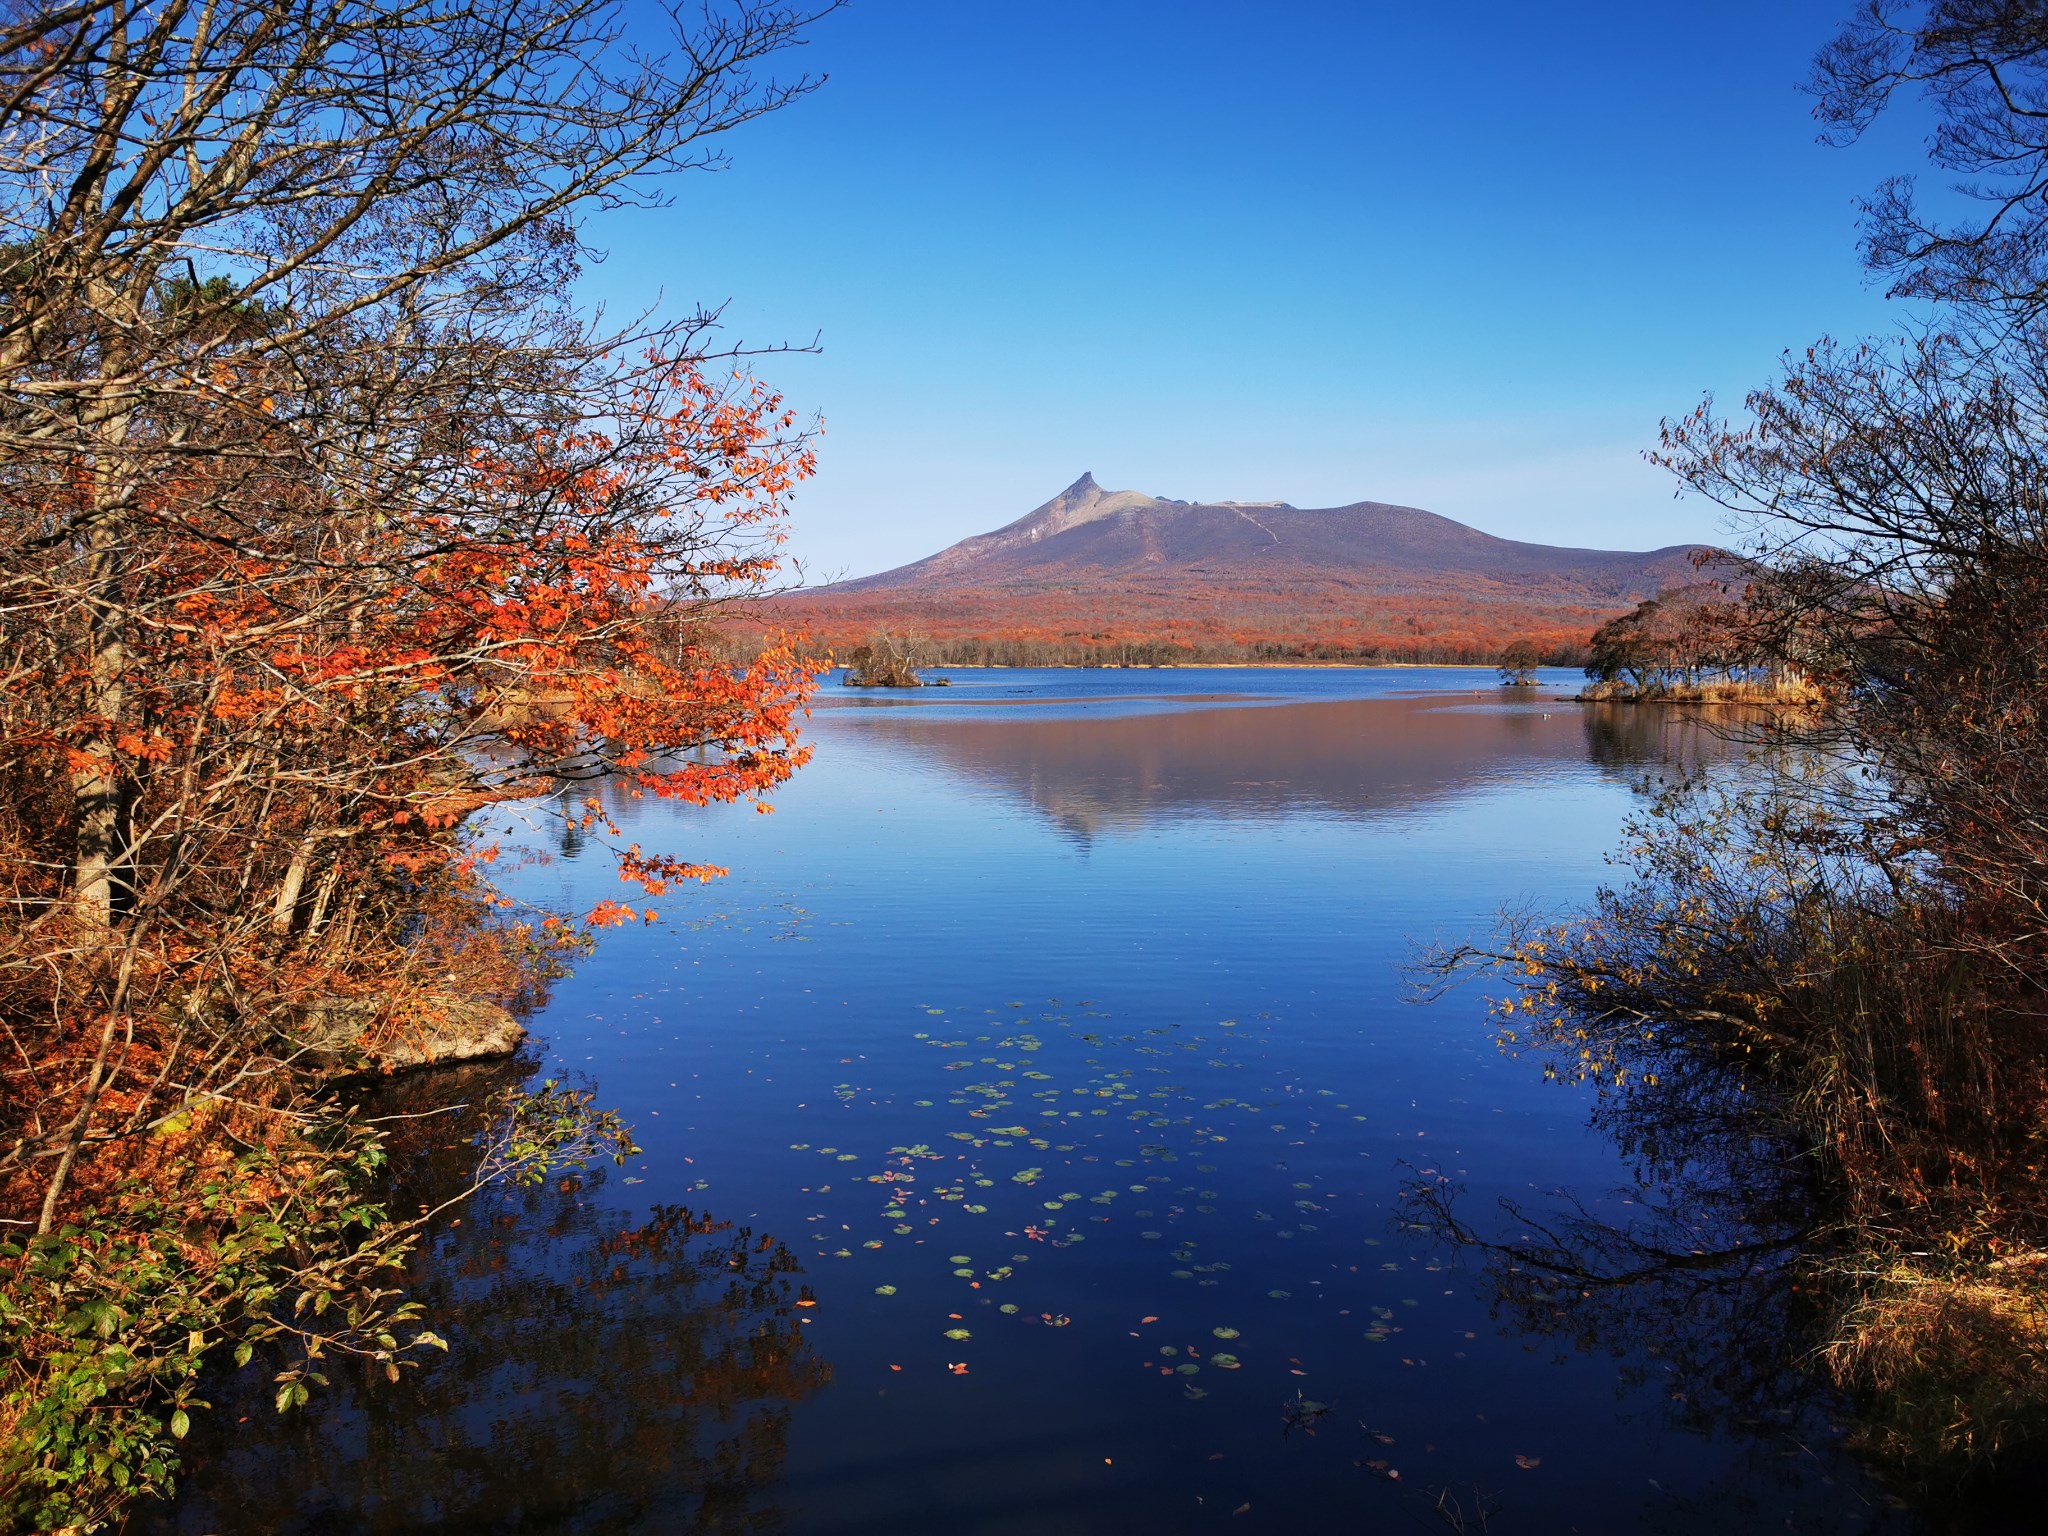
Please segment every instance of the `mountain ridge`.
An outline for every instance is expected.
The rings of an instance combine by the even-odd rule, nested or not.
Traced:
[[[1088,473],[1021,517],[896,568],[781,595],[766,604],[771,615],[807,628],[830,644],[850,644],[862,629],[913,629],[934,640],[1142,642],[1211,651],[1221,646],[1366,653],[1479,652],[1519,637],[1559,650],[1582,644],[1598,624],[1666,588],[1698,580],[1696,544],[1626,552],[1506,540],[1424,509],[1370,500],[1323,508],[1300,508],[1282,501],[1189,502],[1106,488]]]

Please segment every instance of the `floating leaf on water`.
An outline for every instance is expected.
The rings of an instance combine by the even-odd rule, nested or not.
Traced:
[[[985,1214],[988,1210],[987,1206],[980,1204],[969,1204],[962,1207],[965,1211],[975,1214]]]
[[[1283,1289],[1272,1289],[1267,1293],[1270,1298],[1277,1300],[1284,1300],[1291,1299],[1291,1292]]]
[[[1164,1356],[1170,1357],[1178,1355],[1179,1351],[1178,1347],[1171,1345],[1164,1345],[1159,1348],[1158,1353]]]
[[[1184,1396],[1190,1400],[1199,1401],[1208,1395],[1206,1390],[1191,1383],[1184,1388]]]
[[[955,1268],[952,1272],[954,1276],[962,1278],[972,1278],[974,1274],[972,1267],[963,1267],[959,1268]]]
[[[1000,1306],[998,1310],[1005,1315],[1016,1315],[1020,1309],[1018,1305],[1014,1303],[1005,1303]]]
[[[1238,1370],[1241,1366],[1241,1360],[1233,1354],[1221,1352],[1210,1355],[1210,1364],[1216,1368],[1228,1370]]]
[[[875,1287],[875,1294],[886,1296],[892,1296],[897,1293],[897,1286],[890,1284],[885,1284]]]
[[[1189,1376],[1199,1373],[1201,1368],[1198,1364],[1191,1362],[1182,1362],[1175,1367],[1176,1372],[1184,1376]]]
[[[964,1254],[949,1255],[949,1262],[956,1265],[966,1264],[971,1262],[971,1256]]]
[[[1241,1336],[1240,1330],[1228,1327],[1214,1327],[1212,1331],[1213,1336],[1222,1340],[1234,1340]]]
[[[810,1144],[806,1143],[790,1143],[791,1150],[810,1150]]]
[[[964,1328],[954,1328],[945,1331],[943,1336],[949,1340],[956,1341],[963,1341],[971,1338],[971,1331]]]

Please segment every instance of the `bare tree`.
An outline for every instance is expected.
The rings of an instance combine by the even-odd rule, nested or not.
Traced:
[[[1865,204],[1865,258],[1874,269],[1893,275],[1894,294],[1937,299],[2005,321],[2029,319],[2048,301],[2048,12],[2035,0],[1865,0],[1852,20],[1818,57],[1811,86],[1825,137],[1838,143],[1856,139],[1903,94],[1918,94],[1936,118],[1928,152],[1934,166],[1957,177],[1956,186],[1982,213],[1950,222],[1927,210],[1909,175],[1888,179]]]

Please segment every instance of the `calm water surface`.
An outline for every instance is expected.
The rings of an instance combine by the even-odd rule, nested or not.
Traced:
[[[1777,1305],[1702,1284],[1583,1310],[1502,1302],[1499,1270],[1404,1220],[1403,1186],[1448,1177],[1475,1229],[1512,1238],[1570,1202],[1620,1225],[1647,1207],[1590,1097],[1496,1051],[1479,992],[1416,1006],[1401,973],[1418,944],[1485,933],[1503,906],[1575,904],[1594,891],[1645,775],[1716,754],[1713,737],[1665,713],[1562,703],[1570,680],[1508,693],[1475,671],[956,672],[953,688],[877,697],[827,687],[812,721],[816,757],[766,815],[625,803],[630,838],[732,867],[729,880],[667,899],[661,925],[612,935],[533,1021],[543,1070],[581,1075],[633,1123],[646,1152],[630,1167],[472,1209],[436,1236],[414,1276],[453,1352],[395,1389],[341,1371],[316,1410],[278,1423],[252,1370],[218,1384],[217,1417],[248,1422],[206,1446],[166,1531],[1146,1532],[1452,1529],[1437,1506],[1496,1532],[1915,1529],[1837,1448],[1826,1406],[1783,1391]],[[602,849],[568,843],[516,876],[531,898],[578,910],[620,890]],[[422,1200],[458,1177],[461,1153],[414,1132],[397,1159]],[[530,1061],[471,1075],[474,1087],[531,1070]]]

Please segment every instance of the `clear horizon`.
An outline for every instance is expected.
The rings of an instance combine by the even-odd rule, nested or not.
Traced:
[[[1603,3],[1559,20],[1492,3],[1449,15],[1317,2],[1275,14],[1240,3],[1086,6],[1060,0],[1022,12],[870,2],[828,17],[792,66],[830,76],[818,93],[721,141],[730,169],[677,182],[670,208],[609,214],[596,231],[610,258],[584,275],[585,292],[618,313],[724,304],[725,342],[820,344],[820,353],[759,357],[755,371],[825,423],[818,477],[798,494],[791,547],[813,582],[881,572],[1025,515],[1089,469],[1104,487],[1190,501],[1387,502],[1420,507],[1508,539],[1617,550],[1726,540],[1716,508],[1675,498],[1668,478],[1641,460],[1660,423],[1712,395],[1729,407],[1815,338],[1878,332],[1899,317],[1857,262],[1855,202],[1888,173],[1922,164],[1918,129],[1904,116],[1849,151],[1819,146],[1800,81],[1844,16],[1835,0],[1719,6],[1714,22]]]

